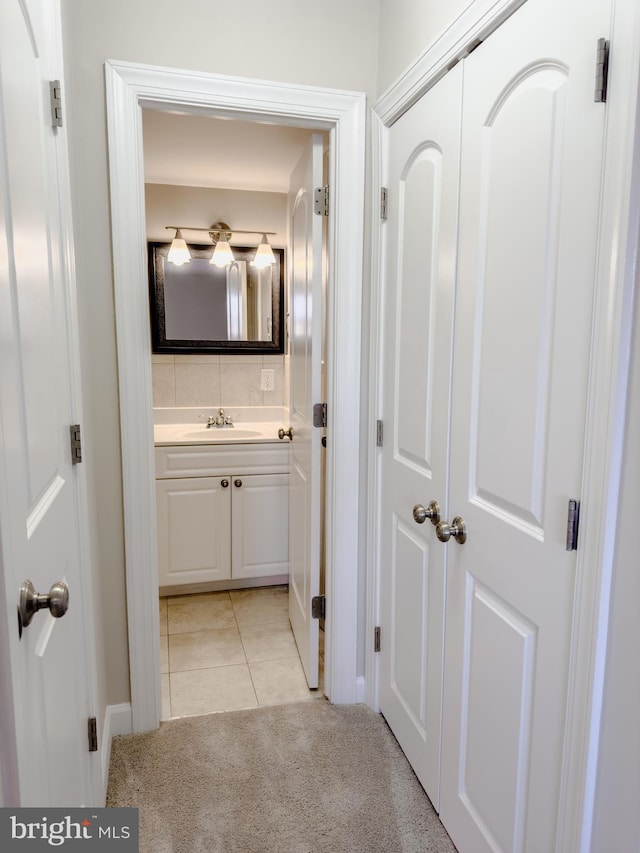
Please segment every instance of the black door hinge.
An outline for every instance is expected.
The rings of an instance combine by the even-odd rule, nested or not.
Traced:
[[[379,626],[374,627],[374,652],[380,652],[381,648],[381,630]]]
[[[97,751],[98,749],[97,722],[96,717],[90,717],[88,720],[88,730],[89,750],[90,752]]]
[[[326,600],[324,595],[320,595],[312,598],[311,607],[311,614],[313,619],[325,619],[326,613]]]

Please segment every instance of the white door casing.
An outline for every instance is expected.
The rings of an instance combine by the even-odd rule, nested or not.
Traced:
[[[290,423],[293,435],[290,445],[289,512],[289,617],[309,687],[317,689],[319,673],[319,620],[312,617],[311,609],[312,599],[320,593],[321,468],[321,430],[313,426],[313,405],[321,402],[322,326],[322,281],[323,225],[322,218],[314,212],[314,188],[322,185],[323,167],[323,137],[317,134],[312,136],[290,179],[289,200],[289,282]]]
[[[6,635],[11,675],[9,684],[3,683],[3,718],[13,699],[13,725],[3,729],[3,804],[31,806],[79,806],[100,801],[95,789],[98,767],[89,752],[87,728],[93,686],[88,667],[93,658],[92,636],[85,620],[90,618],[89,581],[82,573],[82,561],[86,556],[86,511],[82,509],[83,476],[72,466],[69,429],[79,408],[78,353],[73,284],[69,260],[70,236],[69,188],[64,133],[51,126],[48,79],[61,78],[61,48],[58,4],[10,1],[0,5],[0,336],[4,342],[0,370],[0,519]],[[35,615],[19,640],[16,612],[21,584],[28,578],[42,595],[57,581],[67,582],[70,592],[68,613],[56,620],[45,610]]]
[[[462,128],[460,220],[451,425],[450,516],[462,516],[468,528],[465,545],[449,539],[447,585],[441,817],[461,850],[547,850],[555,846],[562,769],[575,591],[576,553],[565,551],[568,500],[581,497],[585,420],[600,204],[604,108],[593,101],[593,44],[609,31],[609,6],[604,2],[582,9],[577,19],[567,4],[527,3],[465,61]],[[553,8],[554,26],[547,26]]]
[[[418,524],[413,516],[413,506],[427,507],[436,500],[444,519],[448,510],[448,456],[451,360],[457,233],[462,68],[460,64],[391,127],[388,140],[388,239],[383,337],[385,349],[383,385],[384,440],[381,458],[381,597],[380,707],[436,809],[439,801],[446,550],[438,541],[430,518]]]
[[[106,61],[106,79],[115,295],[118,349],[129,636],[133,730],[141,731],[158,726],[160,710],[159,643],[155,605],[147,593],[157,582],[157,563],[151,380],[146,264],[141,107],[156,109],[182,109],[251,120],[256,119],[329,131],[332,152],[330,182],[333,187],[328,239],[330,251],[327,352],[329,427],[335,437],[327,450],[327,596],[331,606],[326,624],[325,691],[333,701],[347,703],[358,700],[357,623],[353,617],[358,605],[359,532],[360,458],[359,439],[363,213],[364,182],[365,96],[361,93],[252,80],[111,61]]]

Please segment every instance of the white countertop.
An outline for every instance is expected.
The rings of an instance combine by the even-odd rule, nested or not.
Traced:
[[[224,410],[226,415],[232,417],[233,425],[206,427],[206,417],[218,415],[218,409],[198,408],[172,408],[154,409],[154,442],[155,446],[172,445],[183,445],[257,443],[285,443],[287,439],[282,440],[278,439],[278,429],[289,426],[286,410],[275,407],[271,408],[259,407],[229,407]]]

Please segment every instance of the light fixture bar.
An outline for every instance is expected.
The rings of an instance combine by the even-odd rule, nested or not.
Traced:
[[[277,232],[247,230],[232,228],[220,228],[212,226],[206,227],[176,226],[173,225],[164,227],[169,230],[205,231],[211,233],[218,233],[224,230],[230,231],[234,233],[267,235],[270,236],[275,236]],[[223,225],[220,223],[216,223],[216,225]]]

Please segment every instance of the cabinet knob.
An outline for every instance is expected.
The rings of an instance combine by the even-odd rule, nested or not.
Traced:
[[[224,478],[221,482],[221,487],[226,489],[229,485],[229,480],[225,479]]]
[[[242,480],[240,479],[236,479],[234,482],[235,487],[240,488],[242,485]]]

